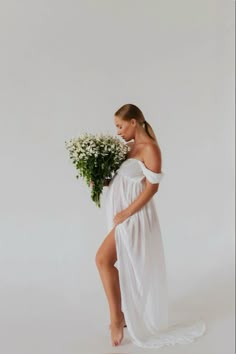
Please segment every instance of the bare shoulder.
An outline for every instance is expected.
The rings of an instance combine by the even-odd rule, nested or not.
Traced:
[[[143,150],[143,157],[144,163],[146,167],[154,172],[159,173],[161,173],[162,165],[162,159],[160,147],[156,144],[150,143],[151,144],[146,144],[144,149]]]

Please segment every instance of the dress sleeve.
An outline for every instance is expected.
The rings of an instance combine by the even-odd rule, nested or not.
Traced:
[[[143,167],[143,172],[145,176],[150,183],[155,184],[160,183],[160,182],[164,176],[164,172],[158,173],[156,173],[148,169],[144,168]]]

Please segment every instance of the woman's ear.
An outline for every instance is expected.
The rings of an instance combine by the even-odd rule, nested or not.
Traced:
[[[136,126],[137,124],[137,120],[134,118],[132,118],[131,121],[130,121],[132,126]]]

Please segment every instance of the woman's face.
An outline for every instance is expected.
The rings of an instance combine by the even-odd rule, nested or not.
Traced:
[[[128,141],[134,138],[135,127],[136,125],[136,120],[134,119],[127,121],[123,120],[117,116],[114,116],[115,123],[117,130],[117,135],[121,136],[125,141]]]

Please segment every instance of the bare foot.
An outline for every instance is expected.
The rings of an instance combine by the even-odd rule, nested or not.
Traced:
[[[112,322],[110,326],[111,334],[112,347],[113,346],[118,346],[121,342],[123,338],[123,329],[125,322],[124,318],[121,319],[117,321]]]

